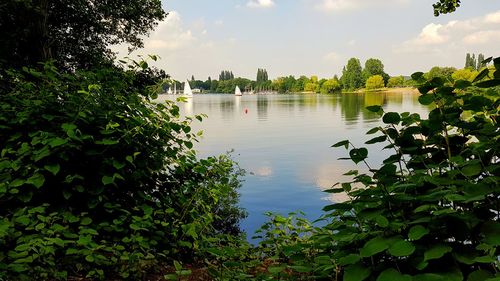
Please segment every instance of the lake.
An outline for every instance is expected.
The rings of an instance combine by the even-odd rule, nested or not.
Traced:
[[[365,135],[366,131],[382,123],[376,114],[368,111],[364,107],[372,105],[382,105],[385,111],[427,113],[429,108],[418,104],[418,94],[411,90],[400,92],[378,92],[362,94],[327,95],[306,94],[266,95],[245,95],[241,97],[221,94],[204,94],[196,95],[186,103],[179,104],[183,114],[190,115],[203,113],[209,116],[202,122],[193,122],[193,130],[203,130],[203,137],[195,147],[201,157],[220,154],[233,150],[233,157],[246,172],[241,190],[240,204],[250,214],[240,225],[250,238],[266,219],[263,213],[267,211],[278,212],[285,215],[290,212],[300,210],[306,213],[307,217],[313,220],[320,217],[322,207],[336,201],[342,201],[342,196],[335,198],[322,191],[329,188],[337,182],[350,179],[341,174],[358,167],[351,162],[337,159],[348,155],[344,148],[332,148],[331,145],[341,140],[347,139],[359,146],[372,137]],[[380,164],[387,152],[382,151],[383,144],[377,146],[371,145],[368,161],[373,168]],[[175,98],[172,96],[160,96],[160,100]],[[358,169],[366,169],[360,163]]]

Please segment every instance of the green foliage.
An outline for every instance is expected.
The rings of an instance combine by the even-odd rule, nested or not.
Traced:
[[[460,6],[460,0],[439,0],[439,1],[434,4],[433,3],[434,14],[435,16],[439,16],[441,14],[445,14],[455,12],[456,8]]]
[[[338,80],[334,79],[329,79],[322,84],[320,92],[324,94],[330,94],[337,93],[341,91],[341,86]]]
[[[384,87],[384,80],[382,76],[380,75],[376,75],[369,77],[366,81],[365,86],[367,90],[379,89]]]
[[[251,87],[252,83],[253,82],[248,79],[244,78],[241,78],[237,77],[239,78],[235,78],[228,80],[222,80],[217,83],[216,93],[234,93],[236,86],[240,87],[242,89],[247,89]]]
[[[451,76],[456,70],[455,68],[451,67],[441,67],[435,66],[437,67],[433,67],[426,73],[424,75],[426,79],[431,80],[434,78],[438,78],[443,79],[448,82],[449,82],[453,81]]]
[[[423,104],[433,103],[435,107],[426,120],[417,114],[387,112],[382,118],[386,125],[369,131],[382,133],[371,143],[388,140],[387,149],[394,151],[377,170],[369,167],[370,174],[349,173],[355,175],[353,181],[342,185],[341,191],[347,192],[351,200],[345,203],[338,203],[325,207],[333,221],[325,228],[333,233],[334,246],[331,252],[338,261],[348,256],[359,255],[343,272],[344,280],[352,278],[379,280],[481,280],[476,278],[494,277],[498,273],[499,238],[498,207],[500,195],[499,180],[499,147],[500,130],[497,122],[500,90],[497,75],[500,71],[500,63],[496,63],[494,70],[477,75],[473,84],[456,88],[445,85],[442,79],[425,80],[422,73],[412,75],[414,80],[420,81],[419,90],[422,95],[419,100]],[[351,147],[349,156],[357,164],[367,156],[359,157],[359,147]],[[342,141],[337,146],[352,146],[349,141]],[[381,107],[369,110],[380,111]],[[348,234],[349,239],[342,239]]]
[[[265,69],[261,69],[259,68],[257,72],[256,82],[257,84],[268,81],[269,80],[268,77],[267,70]]]
[[[108,279],[115,277],[137,279],[153,267],[173,259],[192,260],[208,238],[223,233],[239,234],[237,223],[244,213],[236,207],[239,169],[227,156],[198,159],[191,149],[196,141],[196,133],[191,131],[190,124],[194,118],[179,119],[179,109],[173,102],[155,103],[151,101],[156,94],[153,87],[145,87],[151,79],[145,63],[132,62],[133,70],[107,68],[63,74],[50,64],[45,64],[41,71],[26,67],[21,71],[10,70],[1,78],[11,87],[0,92],[0,206],[0,279],[14,280],[49,279],[66,279],[70,276],[80,276],[95,279]],[[194,116],[201,120],[204,116]]]
[[[224,81],[234,79],[234,73],[233,75],[232,71],[224,70],[225,71],[221,71],[221,73],[219,75],[219,81]]]
[[[475,77],[477,76],[478,72],[469,68],[465,68],[463,69],[459,69],[452,73],[451,77],[454,81],[463,80],[472,82]]]
[[[396,87],[401,87],[405,86],[405,80],[403,76],[396,76],[394,77],[390,77],[387,83],[387,87],[391,87],[389,88]]]
[[[466,55],[465,67],[466,69],[475,70],[480,70],[484,67],[486,67],[485,59],[483,54],[479,53],[476,60],[475,54],[472,54],[472,57],[468,52]]]
[[[389,76],[384,70],[384,66],[380,59],[369,58],[365,63],[365,66],[362,73],[364,82],[366,83],[367,79],[369,79],[371,76],[378,75],[382,76],[385,84],[387,83],[390,77]]]
[[[5,64],[6,68],[27,66],[35,67],[39,61],[56,60],[61,67],[69,68],[94,66],[103,64],[109,65],[113,56],[109,46],[114,44],[127,43],[133,48],[143,47],[142,37],[146,35],[156,26],[157,22],[163,20],[166,16],[159,0],[92,1],[88,0],[76,1],[21,0],[17,1],[3,1],[0,5],[0,36],[2,40],[0,47],[0,63]]]
[[[351,58],[348,62],[347,66],[344,68],[341,79],[342,86],[344,89],[351,90],[357,89],[363,86],[362,70],[361,65],[358,58]]]

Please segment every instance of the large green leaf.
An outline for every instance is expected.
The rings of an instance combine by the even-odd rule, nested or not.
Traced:
[[[489,271],[483,270],[477,270],[473,272],[467,277],[467,281],[483,281],[493,277],[493,273],[492,275]]]
[[[398,271],[396,269],[390,268],[385,270],[378,276],[379,277],[375,280],[380,281],[412,281],[412,277],[409,275],[403,275]]]
[[[361,250],[360,251],[360,255],[363,257],[370,257],[387,249],[389,246],[387,239],[385,239],[381,237],[376,237],[365,243],[365,244]]]
[[[365,148],[360,148],[356,149],[353,149],[349,151],[349,154],[353,162],[358,163],[366,159],[368,155],[368,150]]]
[[[444,245],[436,245],[425,251],[424,256],[424,261],[432,260],[433,259],[438,259],[444,256],[444,255],[452,250],[452,248],[448,246]]]
[[[401,117],[398,113],[394,112],[389,112],[385,114],[384,115],[382,119],[384,123],[389,124],[397,124],[401,121]]]
[[[426,95],[421,95],[418,99],[421,104],[424,105],[429,105],[434,102],[434,96],[430,94],[424,94]]]
[[[408,256],[412,254],[415,250],[415,247],[411,242],[407,241],[401,239],[392,244],[389,248],[388,251],[391,255],[399,257],[400,256]]]
[[[343,279],[343,281],[360,281],[364,280],[368,277],[370,276],[371,271],[370,269],[358,264],[354,264],[356,265],[351,265],[345,268]]]
[[[38,188],[39,188],[43,185],[45,181],[45,177],[41,174],[39,173],[37,173],[31,177],[27,179],[26,183],[32,184],[33,185]]]
[[[53,175],[57,175],[60,170],[60,165],[56,163],[57,164],[45,165],[44,167],[47,171],[51,172]]]
[[[486,222],[482,227],[481,230],[484,236],[483,241],[488,244],[495,247],[500,246],[500,223],[496,222],[488,221],[490,222]]]
[[[361,258],[359,255],[354,254],[350,254],[346,256],[339,259],[339,264],[344,266],[346,265],[358,263]]]
[[[429,233],[429,230],[424,227],[420,225],[416,225],[411,228],[408,235],[408,238],[412,240],[418,240]]]
[[[331,146],[334,147],[339,147],[343,146],[347,149],[349,145],[349,141],[347,140],[342,140],[344,141],[340,141],[336,143],[333,145]]]
[[[475,162],[464,166],[461,170],[462,174],[463,174],[468,177],[475,176],[481,173],[482,168],[480,163]]]

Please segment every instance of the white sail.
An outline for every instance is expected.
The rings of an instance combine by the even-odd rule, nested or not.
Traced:
[[[187,79],[185,83],[183,95],[187,97],[192,97],[193,95],[193,93],[189,84],[189,82]]]
[[[235,92],[235,96],[242,96],[242,93],[239,87],[237,86],[236,85]]]

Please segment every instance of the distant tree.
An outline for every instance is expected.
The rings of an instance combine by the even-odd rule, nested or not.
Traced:
[[[342,74],[339,80],[340,84],[344,90],[345,89],[348,88],[344,85],[346,85],[346,74],[345,76],[346,71],[346,67],[344,66],[343,65]]]
[[[388,74],[384,72],[384,66],[380,59],[370,58],[365,63],[365,67],[363,70],[363,80],[365,83],[367,79],[372,76],[377,75],[381,75],[384,79],[384,83],[387,83],[389,79],[390,78]]]
[[[384,85],[384,80],[382,76],[380,75],[374,75],[370,77],[366,80],[365,86],[367,90],[371,90],[376,89],[383,88],[385,84]]]
[[[219,75],[219,81],[223,81],[230,80],[234,79],[234,73],[233,75],[232,71],[224,70],[225,71],[221,71],[221,73]]]
[[[194,75],[192,75],[191,80],[191,81],[195,81]]]
[[[387,83],[387,87],[402,87],[404,86],[405,80],[403,76],[396,76],[394,77],[389,78]]]
[[[291,89],[292,92],[300,92],[304,91],[306,83],[310,82],[309,81],[309,80],[306,76],[302,75],[296,80]]]
[[[478,73],[476,70],[472,70],[471,68],[466,68],[458,70],[457,70],[451,74],[451,76],[454,81],[461,80],[465,80],[470,81],[471,81],[471,83]]]
[[[472,61],[471,58],[472,60],[470,53],[468,53],[467,52],[465,62],[465,66],[463,67],[467,68],[472,67],[476,68],[472,65]]]
[[[272,89],[281,93],[292,92],[296,91],[294,88],[295,85],[297,80],[296,81],[295,77],[290,75],[291,76],[283,77],[279,77],[276,79],[272,81],[271,85]]]
[[[319,92],[319,83],[307,82],[304,86],[304,92],[315,92],[313,93]]]
[[[424,74],[425,78],[428,79],[432,79],[436,77],[440,77],[448,81],[451,81],[452,79],[451,75],[457,70],[453,67],[441,67],[435,66],[428,72]]]
[[[485,60],[485,59],[483,54],[481,53],[478,55],[477,64],[476,70],[479,70],[483,68],[484,67],[486,67],[486,64],[482,62]]]
[[[338,80],[339,79],[332,78],[334,79],[330,79],[324,82],[321,86],[320,92],[324,94],[332,94],[341,91],[341,86]]]
[[[268,77],[267,70],[259,68],[257,72],[256,82],[259,84],[263,82],[265,82],[269,80]]]
[[[320,89],[322,88],[323,84],[327,81],[329,80],[327,79],[323,78],[318,81],[318,82]]]
[[[469,68],[472,70],[479,70],[487,65],[484,62],[483,64],[484,59],[484,55],[481,53],[478,54],[477,59],[476,58],[475,54],[473,54],[467,53],[466,55],[465,68]]]
[[[352,90],[360,88],[363,84],[362,71],[361,65],[359,59],[355,58],[351,58],[348,62],[347,66],[346,66],[341,79],[342,81],[342,85],[344,89]]]

